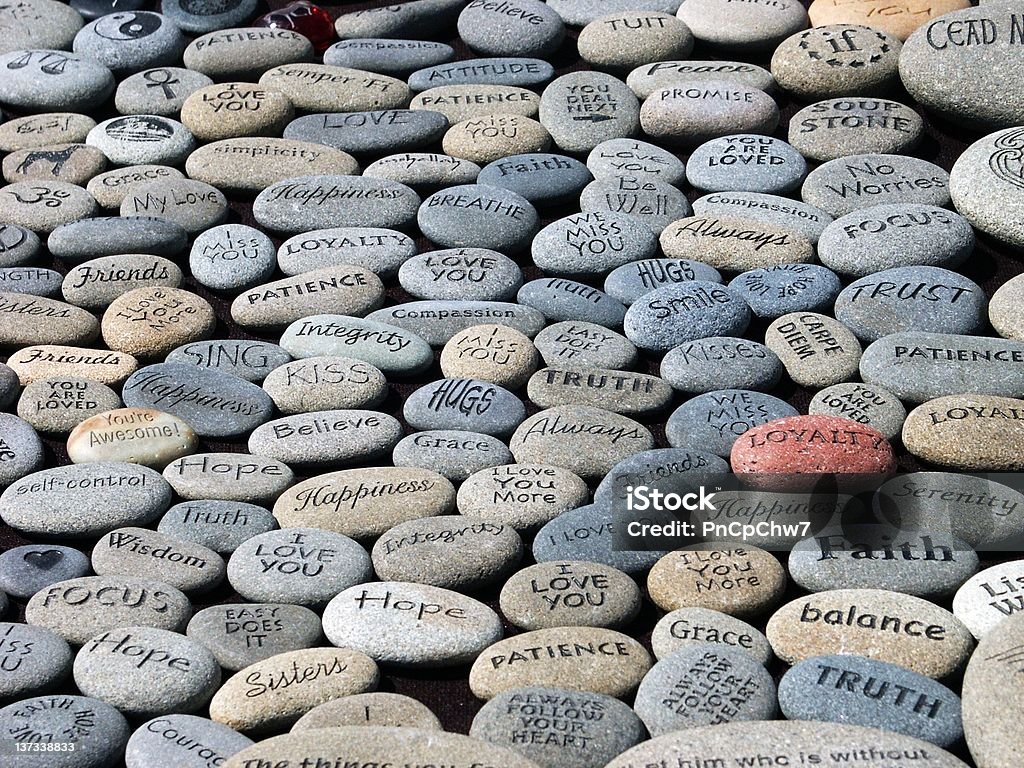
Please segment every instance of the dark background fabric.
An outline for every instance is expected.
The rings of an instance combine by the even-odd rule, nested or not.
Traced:
[[[465,734],[482,703],[473,696],[468,686],[468,666],[449,669],[417,671],[383,669],[380,690],[407,694],[427,704],[440,718],[445,729]],[[901,88],[890,96],[917,109],[925,121],[925,137],[912,154],[949,170],[960,153],[981,135],[924,114]],[[976,252],[960,270],[981,285],[990,297],[996,288],[1024,270],[1020,255],[980,236]],[[232,295],[213,292],[186,276],[184,287],[207,299],[215,309],[219,323],[214,338],[259,338],[276,343],[280,337],[254,335],[231,322],[229,311]],[[419,386],[442,376],[436,363],[430,371],[414,380],[390,382],[390,395],[380,409],[400,419],[403,400]],[[576,54],[575,40],[579,30],[570,27],[566,42],[552,59],[557,75],[587,67]],[[647,600],[637,619],[624,630],[650,648],[650,632],[662,613]],[[804,413],[814,392],[785,382],[774,392]],[[775,136],[786,139],[789,119],[806,104],[791,100],[784,92],[773,93],[783,115]],[[221,588],[193,600],[196,611],[210,605],[240,601],[226,582]],[[47,467],[68,463],[63,438],[44,437]],[[232,197],[229,221],[256,226],[251,214],[251,198]],[[334,17],[356,10],[390,4],[379,1],[323,5]],[[452,44],[461,59],[475,56],[458,38],[453,27],[441,35],[423,36]],[[25,537],[0,522],[0,551],[29,542]],[[671,410],[642,420],[654,433],[659,447],[665,447],[664,424]],[[227,443],[203,441],[199,451],[245,451],[245,441]],[[897,445],[900,471],[928,468]],[[579,210],[575,207],[541,209],[542,225]],[[392,278],[387,284],[387,304],[411,300]],[[734,57],[717,53],[698,44],[692,59],[729,59]],[[544,275],[529,262],[528,254],[518,257],[527,281]],[[24,621],[24,601],[14,601],[3,620]],[[475,596],[497,609],[498,585]],[[767,323],[756,322],[744,336],[762,341]],[[636,368],[658,374],[658,359],[645,356]],[[40,263],[66,273],[68,267],[44,254]],[[768,68],[771,55],[742,59]],[[88,552],[94,541],[61,541]],[[436,248],[420,235],[416,240],[421,252]],[[796,598],[802,592],[791,586],[784,599]],[[369,155],[359,157],[362,168],[377,158]],[[691,201],[702,194],[688,187],[684,190]],[[105,113],[94,115],[97,120],[115,115],[111,105]],[[777,662],[772,670],[778,678],[786,668]],[[1015,559],[1015,552],[984,561]],[[272,0],[269,8],[280,8],[288,3]],[[177,260],[187,271],[187,253]],[[767,616],[753,623],[763,630]],[[966,758],[965,750],[961,744],[954,750]],[[678,394],[671,408],[684,401]],[[599,288],[603,281],[595,279],[589,282]],[[506,623],[507,635],[517,631]],[[958,680],[946,681],[958,690]],[[527,402],[528,413],[538,410]],[[527,553],[523,565],[533,562]],[[261,3],[259,14],[269,9]],[[440,145],[427,150],[441,152]],[[75,692],[69,683],[66,692]],[[529,553],[530,540],[524,540]]]

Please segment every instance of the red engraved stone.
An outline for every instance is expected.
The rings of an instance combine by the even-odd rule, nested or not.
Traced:
[[[842,417],[818,415],[802,415],[777,419],[755,427],[743,433],[734,443],[730,459],[733,472],[746,476],[744,482],[757,479],[751,475],[771,476],[778,486],[792,489],[806,484],[791,475],[806,476],[807,482],[820,475],[883,475],[891,473],[896,467],[893,449],[882,433],[873,428]],[[754,482],[759,487],[772,483]]]
[[[305,0],[298,0],[278,10],[265,14],[254,21],[252,26],[292,30],[308,38],[313,44],[316,51],[322,52],[333,43],[335,35],[333,19],[327,11]]]

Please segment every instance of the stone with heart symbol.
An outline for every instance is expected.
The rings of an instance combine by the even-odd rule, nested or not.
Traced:
[[[84,553],[71,547],[45,544],[31,544],[12,548],[0,555],[0,590],[15,598],[28,599],[38,591],[57,582],[88,575],[91,571],[89,560]]]

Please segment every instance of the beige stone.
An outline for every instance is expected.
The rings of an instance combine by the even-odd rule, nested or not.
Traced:
[[[847,327],[834,318],[811,312],[798,312],[784,315],[773,321],[765,333],[765,345],[778,356],[791,379],[799,385],[819,389],[849,380],[858,373],[862,349],[858,340]]]
[[[314,708],[300,718],[292,728],[292,732],[323,728],[334,728],[348,726],[402,727],[438,731],[443,731],[441,723],[428,707],[415,699],[399,694],[383,692],[372,692],[353,695],[329,701]]]
[[[0,151],[11,152],[19,150],[65,143],[83,143],[90,130],[96,126],[96,122],[90,117],[82,114],[66,112],[68,113],[45,113],[14,118],[0,125]]]
[[[216,318],[210,303],[195,294],[178,288],[146,287],[132,290],[115,299],[104,313],[101,324],[104,341],[111,349],[144,357],[162,357],[178,346],[211,337],[216,323]]]
[[[911,411],[904,423],[902,437],[905,446],[911,454],[934,464],[970,471],[995,472],[1024,472],[1024,400],[1003,397],[979,395],[953,395],[927,401]]]
[[[425,109],[439,112],[445,115],[452,124],[472,118],[503,114],[517,115],[529,118],[535,118],[539,112],[540,96],[526,88],[498,85],[472,84],[470,85],[452,85],[435,87],[422,92],[413,97],[410,104],[410,109]]]
[[[352,112],[404,108],[408,105],[411,94],[409,87],[404,81],[388,76],[350,68],[308,63],[299,63],[275,67],[265,72],[260,78],[260,84],[273,87],[284,93],[298,110],[309,112]]]
[[[695,260],[720,269],[739,272],[782,264],[805,263],[814,259],[814,246],[807,237],[793,230],[753,219],[725,216],[719,217],[691,216],[674,222],[663,230],[659,239],[664,256]]]
[[[138,360],[131,355],[120,352],[48,344],[23,347],[11,354],[6,363],[18,374],[21,385],[26,386],[39,380],[57,377],[78,377],[90,379],[106,385],[116,385],[124,382],[139,366]]]
[[[527,632],[498,642],[486,649],[472,666],[469,678],[470,688],[478,698],[489,699],[503,691],[530,686],[553,687],[596,692],[618,697],[629,696],[653,664],[650,655],[635,639],[614,630],[594,627],[557,627]]]
[[[707,608],[738,617],[748,617],[762,613],[774,605],[781,598],[786,586],[786,573],[778,559],[771,553],[756,547],[721,542],[694,546],[668,553],[655,564],[648,575],[647,586],[651,600],[666,612],[691,607]]]
[[[10,183],[33,180],[60,181],[83,186],[92,178],[105,170],[108,158],[98,149],[81,143],[65,143],[15,151],[5,157],[2,164],[3,176]]]
[[[950,12],[970,7],[970,0],[813,0],[807,11],[814,27],[835,24],[856,24],[871,27],[891,34],[903,42],[917,28],[932,19]]]
[[[306,713],[326,701],[375,689],[379,679],[379,671],[375,662],[360,651],[340,648],[313,648],[279,654],[246,667],[227,680],[210,702],[210,718],[236,730],[252,733],[275,732],[290,726]],[[237,754],[231,765],[241,766]]]
[[[447,154],[481,164],[485,164],[510,155],[547,151],[551,144],[551,138],[547,130],[536,120],[518,115],[500,114],[490,114],[468,118],[453,125],[446,133],[442,140],[443,149]]]
[[[99,326],[96,318],[89,312],[64,302],[32,295],[0,292],[0,345],[21,347],[36,345],[73,345],[86,344],[96,339]]]
[[[148,408],[120,408],[93,416],[78,424],[70,433],[67,443],[68,456],[73,463],[121,461],[161,469],[173,460],[195,452],[199,440],[187,422],[170,414]]]
[[[231,82],[208,86],[195,91],[186,98],[181,108],[181,121],[192,133],[197,140],[207,142],[237,137],[278,136],[294,115],[294,109],[291,102],[285,94],[275,88],[255,83]]]
[[[958,670],[968,658],[974,643],[969,630],[952,613],[924,599],[891,591],[875,589],[844,589],[819,592],[791,601],[778,610],[767,623],[766,634],[777,657],[790,664],[815,656],[841,653],[858,655],[899,665],[932,678],[943,678]]]
[[[296,176],[317,175],[354,175],[359,173],[359,163],[348,153],[323,145],[283,138],[238,137],[213,142],[198,148],[187,158],[185,166],[190,177],[221,189],[252,193],[257,193],[277,182]]]
[[[446,378],[472,378],[487,381],[512,390],[518,389],[528,380],[539,364],[539,354],[529,337],[514,329],[504,325],[483,324],[468,328],[456,334],[443,347],[440,357],[441,370]]]

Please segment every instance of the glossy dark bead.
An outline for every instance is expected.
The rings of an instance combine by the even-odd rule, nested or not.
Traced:
[[[298,0],[288,5],[260,17],[253,22],[253,26],[257,26],[292,30],[301,34],[309,39],[317,51],[322,53],[335,39],[334,21],[327,11],[305,0]]]

